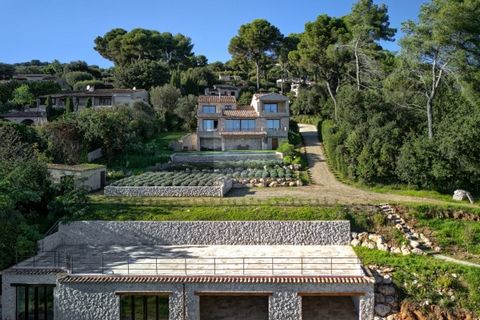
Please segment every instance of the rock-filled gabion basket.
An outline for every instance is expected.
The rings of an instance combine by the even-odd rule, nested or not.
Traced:
[[[201,173],[171,172],[149,172],[143,174],[122,179],[113,183],[105,188],[104,192],[106,196],[150,196],[173,197],[220,197],[226,194],[232,186],[232,180],[223,174],[199,172]]]

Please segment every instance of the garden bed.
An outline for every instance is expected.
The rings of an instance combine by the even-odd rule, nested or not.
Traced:
[[[176,153],[171,155],[172,162],[179,163],[209,163],[223,161],[235,161],[255,159],[256,160],[280,160],[283,158],[283,154],[281,152],[269,151],[235,151],[219,152],[212,151],[208,152],[192,152]]]
[[[196,173],[174,172],[150,172],[141,175],[133,176],[117,181],[106,187],[104,192],[106,196],[129,196],[138,197],[147,196],[170,197],[222,197],[232,188],[232,180],[224,175],[213,173],[208,173],[202,172]]]
[[[247,187],[288,187],[301,186],[305,183],[300,178],[300,165],[284,165],[282,160],[248,160],[244,161],[226,161],[210,163],[211,164],[203,163],[173,164],[167,169],[174,172],[191,173],[201,173],[220,174],[232,179],[234,187],[238,188]]]

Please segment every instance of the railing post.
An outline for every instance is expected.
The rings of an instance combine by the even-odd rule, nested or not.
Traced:
[[[242,265],[243,275],[245,275],[245,258],[242,258]]]
[[[333,257],[330,257],[330,274],[333,275]]]
[[[129,276],[130,272],[130,261],[128,257],[127,259],[127,273]]]
[[[155,262],[156,268],[156,273],[158,276],[158,258],[155,258],[155,260],[156,264]]]
[[[272,256],[271,261],[272,275],[273,277],[274,273],[274,259]]]
[[[72,275],[74,272],[74,266],[73,261],[73,257],[74,256],[70,257],[70,268]]]
[[[212,258],[214,259],[214,275],[216,275],[216,258]]]
[[[185,275],[187,275],[187,260],[188,259],[184,258],[184,267]]]
[[[301,275],[303,275],[303,266],[304,260],[303,262],[303,257],[301,257]]]
[[[104,255],[102,252],[101,257],[101,273],[104,274]]]

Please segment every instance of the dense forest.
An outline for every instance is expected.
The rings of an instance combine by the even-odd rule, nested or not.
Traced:
[[[108,159],[136,147],[161,131],[194,130],[196,98],[205,88],[221,82],[218,75],[238,75],[232,84],[242,88],[238,104],[248,104],[253,93],[259,91],[283,92],[291,97],[292,115],[307,115],[320,120],[318,127],[331,165],[343,178],[368,184],[406,184],[420,188],[449,192],[458,188],[480,193],[480,4],[473,0],[432,0],[423,5],[417,20],[403,22],[399,52],[389,52],[381,47],[380,41],[394,41],[398,30],[390,27],[387,6],[374,4],[372,0],[359,0],[348,15],[341,17],[321,15],[314,21],[306,23],[303,33],[283,35],[279,29],[266,20],[258,19],[241,26],[228,45],[232,60],[209,63],[205,56],[194,54],[192,40],[185,35],[142,29],[114,29],[94,39],[95,50],[115,66],[105,69],[79,61],[67,63],[34,61],[12,65],[0,63],[0,113],[32,106],[37,98],[64,90],[83,90],[88,84],[100,88],[143,88],[150,91],[150,104],[137,103],[131,108],[120,106],[106,110],[87,108],[75,113],[70,104],[64,112],[48,112],[49,124],[34,128],[0,121],[0,235],[0,269],[13,261],[16,252],[22,254],[31,249],[34,241],[56,220],[82,210],[85,196],[68,186],[53,186],[47,180],[46,162],[77,163],[84,161],[86,152],[101,146]],[[13,79],[15,74],[34,73],[52,75],[52,80],[29,82]],[[293,80],[300,82],[298,97],[288,89]],[[285,80],[277,87],[277,79]]]

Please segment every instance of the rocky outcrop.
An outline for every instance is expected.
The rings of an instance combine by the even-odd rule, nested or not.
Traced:
[[[461,201],[468,200],[472,205],[474,202],[474,201],[473,197],[469,191],[458,189],[454,191],[454,193],[452,199],[456,201]]]

